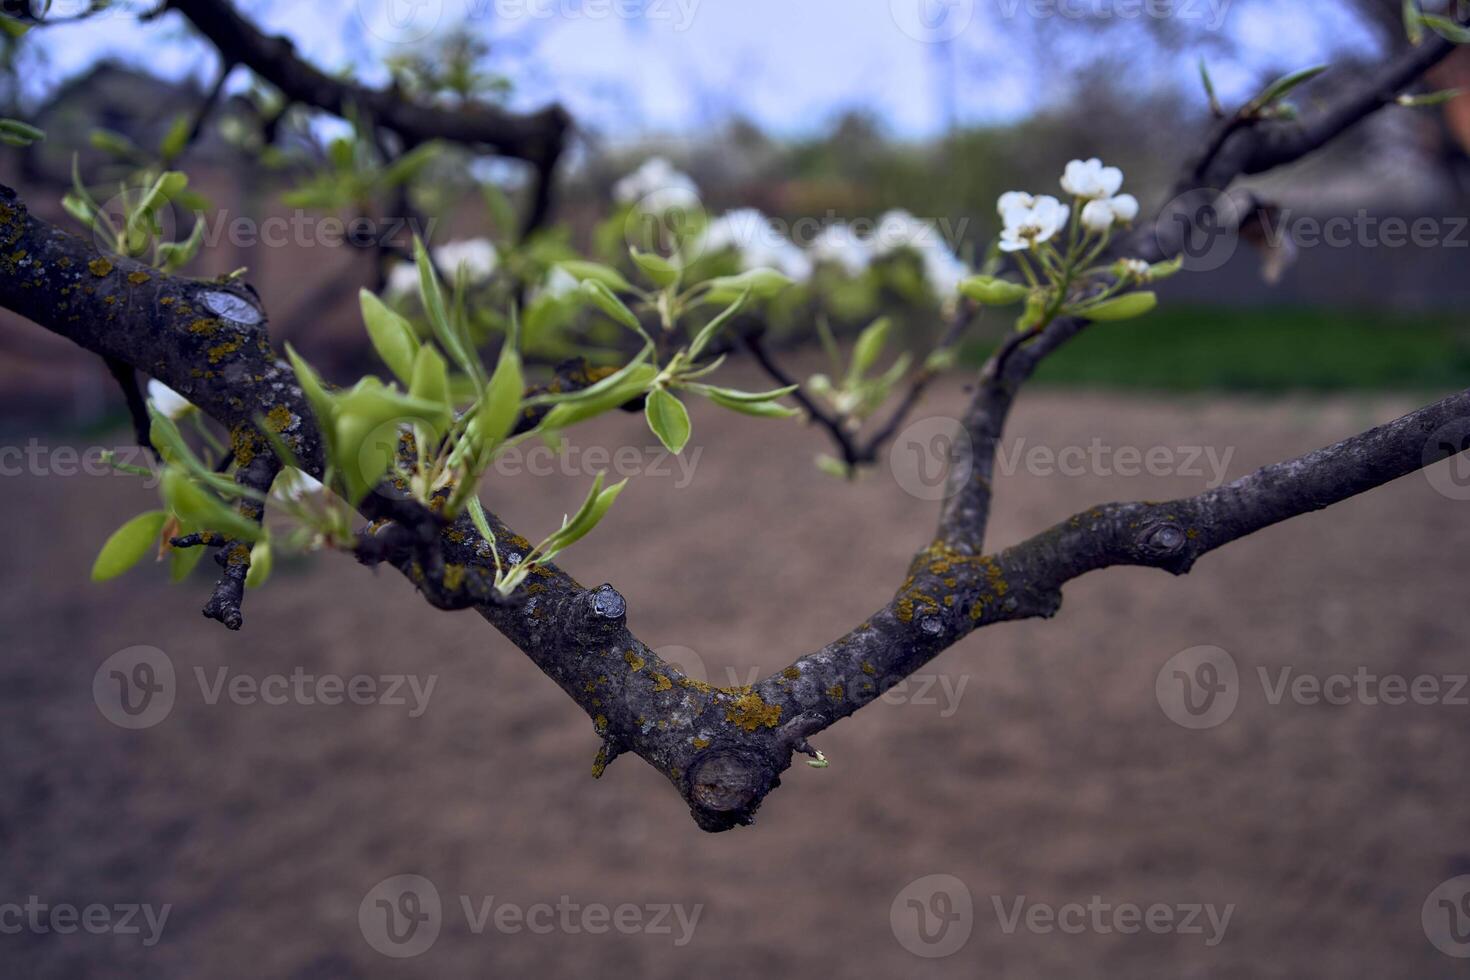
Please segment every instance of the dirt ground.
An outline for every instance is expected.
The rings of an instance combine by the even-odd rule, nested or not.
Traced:
[[[285,567],[249,601],[239,635],[199,617],[207,582],[171,588],[158,568],[94,587],[86,573],[104,535],[154,498],[124,478],[28,474],[0,479],[7,544],[0,556],[0,974],[10,977],[321,978],[493,976],[950,977],[1453,976],[1465,967],[1430,943],[1421,913],[1441,882],[1468,872],[1470,710],[1453,678],[1470,669],[1470,529],[1465,507],[1419,474],[1338,507],[1267,531],[1206,558],[1188,578],[1121,568],[1073,582],[1056,620],[990,627],[945,653],[928,676],[818,737],[831,768],[793,767],[751,827],[712,837],[697,830],[668,784],[634,756],[592,781],[593,724],[525,658],[474,615],[433,612],[398,575],[376,575],[333,555]],[[720,684],[776,669],[854,625],[885,600],[932,527],[938,505],[913,498],[888,471],[847,487],[814,470],[817,431],[696,409],[693,478],[652,463],[567,564],[584,583],[615,582],[639,636]],[[1230,452],[1229,477],[1335,440],[1414,406],[1403,398],[1275,401],[1152,399],[1038,392],[1023,399],[1011,430],[1032,465],[1002,478],[990,545],[1007,544],[1097,502],[1196,493],[1212,479],[1191,446]],[[172,711],[152,726],[130,731],[108,720],[93,681],[109,656],[138,644],[162,649],[177,676]],[[1187,729],[1165,713],[1169,658],[1202,644],[1224,648],[1238,668],[1235,711],[1214,728]],[[303,695],[275,705],[215,691],[221,668],[247,685],[276,676],[409,677],[432,690],[424,703],[325,704]],[[417,957],[388,957],[370,943],[378,883],[403,873],[426,877],[441,900],[437,940]],[[529,536],[549,528],[587,487],[577,458],[572,476],[497,475],[486,497]],[[1338,706],[1275,691],[1283,669],[1320,680],[1356,672],[1440,683],[1437,703],[1392,705],[1357,694]],[[13,928],[29,899],[79,907],[170,906],[162,932],[57,932],[55,919]],[[1121,453],[1082,475],[1052,473],[1027,450],[1093,444],[1172,451],[1173,476],[1109,476]],[[617,416],[573,437],[572,445],[647,446],[639,419]],[[965,397],[957,385],[935,395],[925,415],[957,412]]]

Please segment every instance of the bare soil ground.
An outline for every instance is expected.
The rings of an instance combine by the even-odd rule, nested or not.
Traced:
[[[150,492],[117,477],[0,478],[7,541],[0,557],[0,903],[171,904],[160,941],[146,948],[140,935],[0,931],[0,974],[13,977],[845,976],[1450,976],[1464,969],[1427,940],[1420,908],[1441,881],[1468,872],[1470,706],[1273,702],[1259,674],[1451,676],[1470,670],[1470,529],[1465,507],[1417,476],[1209,555],[1188,578],[1120,568],[1072,583],[1057,619],[987,628],[941,656],[928,678],[819,736],[831,768],[793,767],[752,827],[713,837],[697,830],[669,785],[634,756],[592,781],[593,725],[528,660],[473,615],[432,612],[396,574],[376,575],[335,556],[286,567],[248,603],[246,630],[234,635],[198,616],[208,584],[171,587],[151,568],[105,586],[87,584],[87,569],[104,534],[152,501]],[[823,441],[815,430],[697,410],[697,464],[687,486],[678,468],[642,474],[568,564],[585,583],[613,581],[628,599],[631,626],[652,645],[689,647],[716,683],[774,670],[850,627],[883,602],[934,525],[936,505],[913,499],[888,472],[845,487],[810,466]],[[1138,399],[1038,392],[1024,399],[1010,431],[1034,445],[1233,450],[1229,476],[1327,443],[1413,406],[1401,399],[1251,401]],[[1002,479],[991,545],[1004,545],[1099,501],[1197,493],[1209,470],[1156,478],[1026,472]],[[410,675],[436,687],[417,718],[406,705],[210,702],[208,685],[220,675]],[[1239,667],[1238,707],[1223,725],[1194,732],[1169,721],[1156,696],[1156,675],[1174,653],[1205,643],[1227,649]],[[107,721],[93,699],[94,673],[112,653],[141,643],[165,650],[178,677],[173,710],[156,726],[129,732]],[[428,877],[444,903],[439,938],[422,956],[395,960],[373,950],[359,926],[359,905],[379,881],[405,872]],[[691,941],[658,931],[476,928],[462,910],[493,897],[492,906],[700,906]],[[1198,933],[1005,927],[1018,900],[1029,906],[1232,906],[1222,940]],[[935,873],[957,877],[974,901],[969,938],[952,956],[922,960],[899,943],[890,911],[909,883]],[[588,481],[526,473],[494,479],[486,497],[528,535],[551,527]],[[647,446],[639,419],[618,416],[574,437],[573,445]],[[959,386],[938,393],[927,414],[959,411]]]

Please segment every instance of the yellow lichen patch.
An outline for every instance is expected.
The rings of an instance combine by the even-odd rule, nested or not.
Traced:
[[[782,673],[784,677],[790,680],[795,680],[800,678],[801,674],[800,669],[795,666],[791,666],[784,669]]]
[[[876,675],[877,671],[874,665],[870,662],[866,661],[862,663],[861,668],[864,673],[870,676]]]
[[[129,283],[135,286],[141,285],[149,282],[151,278],[148,273],[141,271],[135,271],[127,277]]]
[[[241,345],[239,340],[230,340],[211,347],[207,352],[209,363],[216,364],[238,351]]]
[[[608,727],[608,720],[605,715],[599,714],[594,719],[594,727],[598,734],[602,734],[606,732]]]
[[[159,304],[163,306],[168,306],[173,305],[175,301],[175,297],[169,296],[168,297],[164,297],[159,300]]]
[[[592,768],[592,775],[594,779],[600,779],[604,773],[609,762],[607,748],[605,744],[599,750],[594,760]]]
[[[207,336],[217,331],[219,327],[218,320],[206,318],[202,318],[194,321],[185,328],[189,333],[201,336]]]
[[[466,570],[465,565],[449,564],[445,566],[443,577],[443,586],[451,591],[460,589],[464,581]]]
[[[693,746],[698,749],[703,749],[711,745],[710,740],[696,737],[692,739]]]
[[[232,566],[238,566],[248,564],[250,559],[250,549],[242,543],[236,543],[229,548],[227,552],[227,562]]]
[[[835,700],[842,701],[844,692],[843,687],[839,684],[835,684],[828,688],[826,692],[828,696]]]
[[[230,432],[232,453],[238,465],[242,468],[248,466],[255,458],[260,448],[261,438],[251,426],[242,423],[233,427]]]
[[[714,690],[713,686],[706,682],[684,677],[679,680],[679,684],[684,687],[695,690],[703,694],[711,694]]]
[[[457,528],[451,528],[445,535],[450,541],[457,544],[461,544],[465,543],[467,536],[465,532]]]
[[[88,263],[88,268],[94,276],[101,278],[107,276],[112,272],[114,267],[110,261],[102,256],[93,260]]]
[[[636,672],[640,670],[644,667],[646,662],[633,650],[627,650],[624,655],[624,659],[629,665],[632,671]]]
[[[672,683],[668,677],[657,673],[651,675],[654,681],[654,692],[660,692],[672,689]]]
[[[726,708],[726,721],[747,732],[754,732],[761,727],[775,727],[780,719],[783,708],[779,705],[769,705],[754,691],[746,689],[746,693],[735,699],[733,703]]]
[[[289,409],[283,405],[277,405],[266,414],[266,423],[273,432],[282,433],[292,425],[293,417]]]

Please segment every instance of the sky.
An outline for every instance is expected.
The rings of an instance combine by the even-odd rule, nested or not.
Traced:
[[[1056,95],[1048,89],[1046,58],[1096,54],[1116,45],[1142,43],[1128,69],[1139,85],[1198,86],[1194,63],[1204,53],[1225,98],[1245,98],[1267,70],[1306,66],[1347,50],[1372,49],[1366,35],[1327,15],[1335,0],[688,0],[245,0],[239,6],[268,31],[289,36],[300,52],[328,71],[351,67],[366,81],[382,80],[381,58],[429,44],[460,25],[492,41],[495,67],[517,81],[516,104],[526,108],[560,99],[583,125],[615,140],[687,136],[739,114],[782,136],[819,132],[847,109],[868,110],[897,138],[922,138],[942,132],[951,118],[977,124],[1016,118]],[[142,25],[135,14],[152,0],[116,0],[117,8],[87,20],[31,32],[47,61],[25,81],[31,97],[106,56],[115,56],[173,78],[191,75],[206,84],[215,69],[211,50],[188,34],[176,12]],[[1141,28],[1150,20],[1181,32],[1185,43],[1166,57]],[[85,7],[89,0],[53,0],[51,17],[63,17]],[[231,87],[244,87],[244,74],[237,72]]]

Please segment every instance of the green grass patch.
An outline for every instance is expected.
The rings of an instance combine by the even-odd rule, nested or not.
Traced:
[[[1470,324],[1463,318],[1440,314],[1409,315],[1300,308],[1240,309],[1164,307],[1137,321],[1093,325],[1046,361],[1036,375],[1036,382],[1049,385],[1177,392],[1221,390],[1254,392],[1374,390],[1439,390],[1470,387]],[[993,345],[977,344],[966,348],[966,360],[980,365]]]

